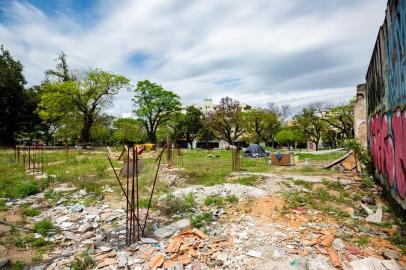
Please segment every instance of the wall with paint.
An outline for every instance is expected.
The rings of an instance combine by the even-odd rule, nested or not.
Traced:
[[[371,155],[376,175],[401,207],[406,210],[406,0],[389,0],[386,12],[386,16],[383,24],[380,28],[368,69],[366,77],[367,90],[366,94],[367,102],[368,136],[368,148]]]

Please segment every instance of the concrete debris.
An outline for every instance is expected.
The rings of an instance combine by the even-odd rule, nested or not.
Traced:
[[[251,257],[259,258],[263,255],[262,254],[260,251],[250,250],[247,252],[247,255]]]
[[[396,262],[392,260],[381,260],[374,257],[369,257],[362,259],[353,261],[349,263],[349,266],[344,266],[344,270],[372,270],[370,269],[377,270],[402,270],[403,268]]]
[[[394,250],[388,249],[384,249],[382,252],[382,256],[386,259],[391,259],[398,260],[399,258],[399,252],[398,252]]]
[[[367,222],[376,223],[381,223],[382,219],[383,211],[381,207],[378,207],[377,211],[374,213],[369,214],[366,219]]]
[[[190,226],[190,222],[189,219],[182,219],[173,223],[162,227],[154,231],[154,235],[158,238],[161,239],[169,237],[173,235],[176,231],[181,230]]]
[[[10,259],[6,257],[2,257],[1,259],[0,257],[0,269],[5,268],[10,264]]]
[[[189,193],[193,193],[196,197],[196,201],[200,203],[208,196],[221,196],[234,195],[241,199],[246,199],[251,197],[254,198],[262,197],[267,195],[266,191],[256,187],[247,186],[239,184],[218,184],[220,185],[208,186],[193,186],[179,189],[175,190],[173,194],[180,197]]]

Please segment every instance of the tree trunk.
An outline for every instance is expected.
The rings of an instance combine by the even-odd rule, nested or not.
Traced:
[[[91,116],[85,116],[84,119],[84,124],[81,132],[82,142],[82,147],[83,149],[87,149],[88,148],[88,144],[90,139],[90,130],[92,126],[93,122],[93,120]]]

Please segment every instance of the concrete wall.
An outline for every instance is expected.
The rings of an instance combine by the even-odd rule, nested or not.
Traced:
[[[406,92],[406,0],[389,0],[383,25],[380,27],[373,53],[368,69],[366,77],[367,85],[367,92],[368,146],[373,162],[376,175],[394,198],[404,210],[406,207]]]
[[[357,90],[356,99],[354,106],[354,136],[357,141],[366,149],[367,147],[367,118],[366,95],[366,84],[361,84],[357,86]]]

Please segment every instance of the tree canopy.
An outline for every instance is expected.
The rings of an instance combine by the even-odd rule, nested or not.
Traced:
[[[225,141],[231,145],[235,145],[242,136],[246,130],[245,126],[243,110],[242,106],[239,102],[228,97],[226,97],[221,99],[220,104],[214,107],[212,111],[208,112],[205,118],[205,123],[212,131],[216,138],[220,139]]]
[[[137,116],[142,122],[145,128],[149,142],[153,143],[157,143],[157,137],[156,135],[158,127],[166,124],[170,119],[173,113],[180,110],[181,105],[179,96],[172,92],[164,89],[161,85],[146,80],[144,81],[139,81],[135,90],[134,99],[133,98],[135,110],[134,111]]]
[[[91,70],[82,74],[81,77],[74,81],[62,81],[46,82],[44,86],[44,91],[41,97],[41,101],[39,105],[39,113],[44,120],[50,118],[57,119],[75,111],[79,114],[82,119],[81,140],[84,148],[86,148],[90,138],[90,130],[97,116],[103,108],[111,104],[112,97],[118,93],[120,89],[129,88],[129,80],[123,76],[110,73],[100,70]]]

